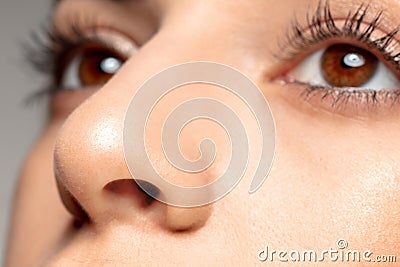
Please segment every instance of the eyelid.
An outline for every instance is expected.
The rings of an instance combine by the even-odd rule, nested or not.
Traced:
[[[79,17],[69,17],[62,25],[53,24],[49,26],[45,26],[31,32],[29,40],[24,44],[25,52],[24,56],[33,69],[46,77],[46,82],[27,97],[26,102],[32,103],[48,97],[59,91],[57,85],[57,73],[61,67],[60,62],[70,55],[76,53],[83,47],[88,44],[101,46],[120,55],[123,58],[128,59],[139,50],[141,44],[136,42],[136,38],[128,33],[120,30],[106,23],[100,23],[98,18],[94,17],[85,18]]]
[[[371,11],[369,5],[362,4],[355,10],[350,10],[346,18],[334,16],[331,12],[329,1],[323,3],[319,3],[317,8],[311,16],[308,11],[305,18],[306,24],[301,23],[295,15],[291,26],[287,32],[285,38],[281,39],[278,44],[280,49],[278,57],[281,59],[293,59],[297,54],[314,45],[322,41],[333,39],[349,38],[369,46],[368,48],[375,47],[386,56],[396,56],[400,55],[399,41],[395,39],[397,34],[400,30],[400,27],[396,27],[391,31],[387,31],[381,29],[381,21],[383,21],[383,11],[378,12],[374,15],[369,15]],[[395,47],[398,50],[396,55]]]
[[[53,91],[56,91],[64,88],[57,88],[63,78],[65,70],[74,58],[85,51],[93,49],[100,49],[108,50],[116,54],[120,58],[126,60],[136,53],[139,48],[132,40],[133,39],[127,37],[118,31],[107,28],[97,27],[95,28],[86,30],[74,29],[75,35],[72,37],[63,36],[63,34],[58,32],[54,33],[57,38],[53,38],[57,47],[52,53],[54,60],[53,76],[55,85]]]
[[[396,120],[400,107],[397,105],[400,98],[400,91],[380,91],[362,90],[353,92],[336,88],[327,88],[319,86],[312,86],[300,82],[286,83],[280,80],[276,80],[275,83],[280,85],[283,90],[279,91],[284,100],[288,101],[289,104],[298,108],[303,112],[312,112],[312,114],[323,114],[331,117],[353,119],[365,121],[366,120],[383,120],[392,118]]]
[[[400,68],[399,64],[395,62],[386,56],[377,48],[350,37],[343,36],[342,39],[331,39],[321,41],[317,43],[312,47],[304,48],[304,50],[300,51],[295,55],[290,58],[281,58],[282,63],[281,66],[275,68],[275,70],[271,76],[273,80],[281,76],[285,75],[298,65],[306,58],[321,50],[323,50],[333,45],[340,44],[348,44],[365,50],[371,53],[383,64],[387,67],[400,79]]]
[[[56,31],[51,39],[55,40],[54,45],[58,48],[52,53],[58,55],[64,56],[67,51],[75,52],[73,50],[79,49],[81,45],[82,46],[91,44],[98,46],[104,46],[104,48],[108,49],[117,53],[123,57],[128,58],[134,54],[139,48],[139,47],[133,39],[128,37],[118,31],[107,28],[96,27],[96,28],[85,30],[74,29],[75,33],[72,37],[65,36],[61,33]]]
[[[278,50],[274,54],[277,61],[272,70],[268,71],[267,76],[271,82],[288,89],[280,91],[283,97],[288,97],[293,105],[299,105],[299,98],[305,100],[300,103],[308,103],[314,109],[319,111],[324,110],[331,114],[339,114],[348,117],[361,116],[371,118],[376,118],[389,116],[395,107],[397,111],[400,96],[400,88],[387,88],[380,90],[375,90],[375,88],[361,89],[349,87],[339,87],[309,84],[308,81],[303,81],[287,75],[307,57],[334,44],[348,44],[365,50],[371,53],[394,74],[400,79],[400,43],[398,39],[400,28],[396,26],[392,31],[382,30],[380,22],[383,17],[383,12],[376,13],[375,17],[367,16],[368,5],[361,4],[358,9],[350,12],[348,18],[339,17],[333,17],[330,13],[328,1],[325,6],[319,5],[313,16],[306,16],[306,26],[302,25],[295,19],[290,29],[278,45]]]
[[[97,27],[94,29],[81,32],[86,35],[89,40],[97,41],[101,44],[121,54],[127,58],[131,56],[138,50],[139,46],[135,40],[129,36],[120,32],[120,31],[106,27]]]
[[[274,54],[280,63],[271,71],[269,76],[272,80],[287,72],[301,62],[301,60],[322,48],[339,43],[347,43],[364,49],[372,53],[398,76],[400,77],[400,44],[396,37],[400,31],[400,27],[396,27],[391,31],[383,31],[380,26],[383,19],[383,11],[377,12],[372,18],[369,14],[370,10],[368,5],[362,4],[355,10],[349,11],[347,18],[333,16],[330,9],[329,0],[324,3],[320,2],[317,8],[311,16],[309,11],[305,18],[306,23],[305,27],[295,16],[291,26],[287,32],[285,37],[278,42],[278,51]]]

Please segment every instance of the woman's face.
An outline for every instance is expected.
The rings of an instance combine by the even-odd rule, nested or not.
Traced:
[[[7,258],[7,266],[122,266],[159,265],[247,266],[260,263],[258,252],[267,245],[270,250],[323,250],[336,247],[339,238],[348,241],[349,249],[373,252],[371,259],[378,255],[393,255],[400,251],[400,149],[400,131],[399,72],[400,36],[396,30],[399,23],[399,1],[372,1],[368,7],[357,0],[332,0],[328,3],[308,0],[238,0],[234,1],[216,0],[134,0],[122,1],[100,0],[58,0],[53,14],[52,41],[48,52],[52,88],[49,98],[49,116],[41,135],[22,168],[15,197]],[[275,159],[269,176],[257,192],[250,195],[248,189],[258,159],[260,143],[258,130],[249,111],[237,97],[215,86],[197,85],[184,86],[173,92],[153,111],[146,129],[147,152],[155,168],[164,179],[178,185],[204,185],[223,174],[229,161],[230,149],[228,135],[215,123],[209,120],[194,122],[183,129],[179,141],[181,150],[187,159],[194,160],[199,157],[198,143],[206,136],[213,139],[218,149],[214,163],[204,172],[192,175],[178,171],[165,158],[161,148],[160,133],[164,119],[173,108],[183,101],[201,96],[217,99],[230,105],[247,125],[250,147],[249,165],[243,179],[233,191],[217,202],[197,208],[179,208],[149,199],[136,185],[126,164],[123,148],[123,132],[125,112],[136,91],[151,76],[168,67],[189,61],[210,61],[232,66],[246,75],[255,82],[268,102],[274,117],[276,132]],[[151,177],[133,177],[145,181]],[[327,255],[324,266],[330,262]]]

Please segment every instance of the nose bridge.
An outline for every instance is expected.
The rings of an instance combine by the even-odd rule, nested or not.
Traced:
[[[123,210],[115,208],[113,199],[104,197],[104,187],[115,180],[132,178],[125,161],[123,143],[123,134],[125,114],[130,101],[142,83],[152,75],[167,67],[184,62],[203,59],[208,60],[220,61],[224,59],[214,57],[216,47],[205,41],[196,34],[185,32],[168,32],[169,27],[174,28],[167,25],[166,30],[162,30],[137,54],[127,61],[123,68],[102,88],[73,112],[60,130],[55,149],[55,171],[57,180],[65,189],[69,191],[94,221],[103,219],[107,217],[107,212],[123,212]],[[210,209],[206,207],[190,209],[167,207],[163,215],[167,226],[172,229],[181,230],[188,226],[196,226],[192,219],[203,225],[210,214]],[[179,176],[175,173],[164,171],[163,178],[172,182],[184,182],[190,175]],[[196,176],[196,179],[205,179],[201,182],[189,183],[189,185],[202,184],[210,181],[210,173],[206,172]],[[162,172],[166,169],[156,159],[164,156],[160,150],[151,156]],[[192,145],[198,147],[198,143],[191,144],[190,139],[184,146]],[[134,178],[146,181],[149,177],[134,177]]]

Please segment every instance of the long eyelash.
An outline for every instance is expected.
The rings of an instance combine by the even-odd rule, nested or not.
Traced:
[[[300,56],[304,51],[325,40],[343,37],[352,38],[380,53],[387,62],[393,65],[395,69],[400,71],[400,52],[396,52],[398,44],[395,40],[400,31],[400,26],[396,28],[384,36],[374,39],[372,37],[381,22],[383,11],[375,15],[372,20],[366,23],[366,18],[370,8],[369,4],[362,3],[355,11],[350,11],[346,17],[342,26],[339,27],[332,15],[329,0],[324,2],[320,1],[311,16],[309,11],[306,16],[306,27],[303,27],[296,17],[292,20],[291,27],[287,33],[283,42],[278,43],[280,53],[274,55],[279,59],[285,61],[290,61]],[[331,96],[333,107],[337,107],[350,101],[360,102],[365,102],[374,106],[382,102],[393,101],[393,104],[400,99],[400,90],[385,91],[363,90],[353,90],[350,88],[327,88],[320,86],[315,86],[295,81],[299,84],[306,87],[301,96],[308,98],[318,95],[323,99]],[[369,25],[362,29],[363,24]]]
[[[361,31],[361,25],[365,22],[366,16],[369,11],[369,5],[362,4],[354,11],[349,12],[344,22],[342,27],[338,27],[332,15],[330,7],[329,0],[327,0],[323,5],[321,1],[311,17],[309,11],[306,16],[307,24],[305,30],[295,16],[293,20],[291,29],[287,32],[286,37],[283,43],[279,43],[280,51],[285,51],[284,56],[276,55],[281,59],[291,59],[295,57],[306,48],[310,47],[321,41],[331,38],[340,37],[352,37],[384,53],[385,58],[392,59],[396,62],[400,62],[400,53],[394,53],[394,40],[396,36],[400,31],[400,27],[397,27],[392,31],[380,38],[371,41],[372,35],[380,24],[382,16],[382,11],[377,14],[364,30]]]
[[[86,36],[78,25],[78,22],[85,23],[78,20],[79,18],[73,17],[68,25],[69,25],[68,31],[69,35],[67,36],[54,26],[41,26],[39,30],[32,31],[29,37],[29,41],[22,45],[25,59],[31,66],[33,70],[47,77],[47,83],[32,94],[26,99],[26,103],[29,104],[45,96],[53,94],[58,91],[58,89],[54,78],[58,70],[60,61],[70,49],[76,47],[80,44],[87,42],[96,42],[97,39],[95,29],[91,34],[90,38],[86,37]]]

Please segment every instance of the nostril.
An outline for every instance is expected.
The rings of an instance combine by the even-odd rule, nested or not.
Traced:
[[[138,187],[141,192],[147,196],[148,205],[149,204],[150,204],[154,201],[156,201],[156,199],[159,195],[160,194],[160,190],[157,187],[150,183],[142,180],[136,180],[136,183],[140,186]]]
[[[158,188],[152,184],[142,180],[126,179],[120,179],[111,182],[104,186],[104,190],[111,193],[116,194],[124,198],[133,199],[137,203],[139,203],[139,206],[144,208],[150,206],[157,199],[153,198],[158,196],[160,192]],[[146,191],[150,193],[150,195],[146,193]],[[143,188],[146,190],[145,192]]]

